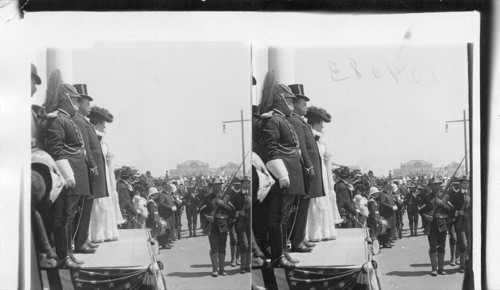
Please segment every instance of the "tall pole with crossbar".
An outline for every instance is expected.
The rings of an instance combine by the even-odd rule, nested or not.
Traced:
[[[446,127],[446,133],[448,129],[448,123],[461,122],[463,122],[464,132],[464,141],[465,159],[465,175],[468,175],[468,163],[467,152],[468,154],[467,145],[467,129],[466,131],[467,125],[467,121],[469,121],[470,120],[466,119],[466,110],[463,110],[463,119],[459,120],[447,121],[445,121]]]
[[[243,171],[243,175],[247,174],[246,173],[245,158],[244,133],[244,122],[249,121],[251,121],[251,119],[243,119],[243,110],[241,110],[241,119],[239,120],[223,121],[223,130],[225,130],[225,124],[228,123],[232,123],[239,122],[241,123],[242,141],[242,159],[243,165],[242,167]]]

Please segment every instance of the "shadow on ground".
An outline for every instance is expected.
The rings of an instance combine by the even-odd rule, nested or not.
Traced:
[[[212,271],[207,272],[203,271],[204,272],[173,272],[166,275],[167,276],[171,277],[188,278],[195,278],[200,277],[211,276]],[[225,269],[226,273],[227,271],[228,276],[237,275],[244,275],[240,273],[239,268],[234,268],[232,269]]]
[[[414,277],[427,276],[425,275],[431,276],[430,273],[431,269],[429,263],[428,267],[430,268],[428,270],[424,271],[395,271],[389,272],[385,275],[389,276],[410,277]],[[449,275],[459,273],[459,268],[447,268],[445,265],[444,269],[448,276]],[[416,265],[426,265],[428,264],[413,264]],[[422,266],[417,266],[420,267],[424,267]]]

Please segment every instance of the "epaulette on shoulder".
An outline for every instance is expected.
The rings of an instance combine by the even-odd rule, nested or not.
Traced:
[[[273,115],[274,111],[271,111],[264,113],[260,115],[260,118],[265,119],[271,118]]]
[[[52,119],[55,118],[59,115],[58,112],[59,111],[56,111],[52,112],[46,115],[47,120],[48,119]]]

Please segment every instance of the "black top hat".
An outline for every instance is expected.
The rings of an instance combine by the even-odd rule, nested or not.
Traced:
[[[39,85],[41,84],[41,80],[37,73],[37,69],[35,65],[33,64],[31,64],[31,77],[35,80],[35,84]]]
[[[124,166],[122,170],[120,176],[121,174],[121,177],[126,179],[131,177],[133,174],[133,172],[131,168],[127,166]]]
[[[310,101],[310,100],[306,95],[305,97],[304,88],[302,84],[292,84],[288,86],[297,97],[305,100],[306,101]]]
[[[86,84],[74,84],[73,86],[82,97],[88,99],[89,101],[93,101],[93,98],[88,95],[87,86]]]
[[[247,176],[243,176],[240,180],[241,183],[246,182],[251,182],[251,179]]]
[[[309,107],[305,116],[307,118],[316,117],[323,121],[327,123],[331,122],[331,115],[324,109],[313,106],[312,106],[310,107]]]

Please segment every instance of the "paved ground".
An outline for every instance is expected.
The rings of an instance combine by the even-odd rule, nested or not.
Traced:
[[[422,228],[418,230],[419,237],[408,237],[409,233],[408,222],[406,215],[403,219],[405,224],[403,235],[403,239],[396,241],[396,246],[391,249],[382,249],[381,253],[373,258],[378,262],[378,275],[380,280],[381,288],[384,289],[462,289],[462,285],[464,274],[458,272],[458,267],[453,267],[449,266],[449,251],[448,236],[446,242],[445,271],[449,274],[434,277],[430,276],[430,272],[431,268],[428,253],[428,247],[427,236],[423,235]]]
[[[174,246],[171,250],[162,249],[156,259],[160,261],[164,264],[163,276],[166,278],[167,289],[249,289],[251,282],[251,273],[241,274],[238,267],[232,267],[229,265],[230,259],[229,238],[227,243],[226,268],[227,276],[220,276],[216,278],[211,276],[212,269],[210,261],[208,236],[203,236],[200,229],[197,230],[198,237],[192,238],[188,238],[187,221],[183,213],[183,225],[182,238],[174,242]]]

